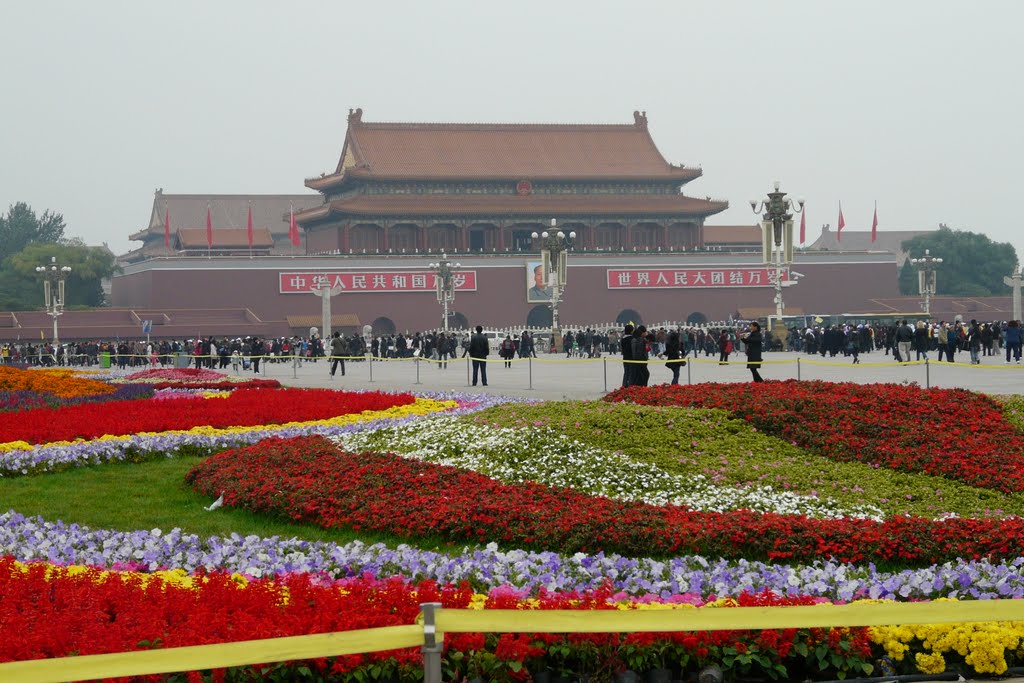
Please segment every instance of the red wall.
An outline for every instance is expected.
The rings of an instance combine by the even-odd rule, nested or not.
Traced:
[[[426,269],[429,258],[407,258],[375,261],[379,268],[360,259],[285,259],[225,262],[196,259],[185,269],[146,269],[146,265],[131,266],[126,274],[114,278],[112,296],[114,307],[167,309],[248,307],[264,321],[281,320],[288,315],[320,315],[320,298],[310,294],[279,294],[278,272],[365,269],[371,271]],[[772,288],[733,288],[609,290],[605,276],[609,268],[716,267],[722,262],[702,263],[700,255],[674,256],[572,256],[567,285],[559,311],[562,324],[612,322],[623,309],[635,309],[644,321],[683,320],[692,312],[701,312],[710,320],[724,320],[743,307],[774,308]],[[844,262],[838,254],[834,263],[799,263],[793,267],[805,276],[783,293],[789,311],[799,307],[806,313],[838,313],[871,307],[869,299],[898,296],[896,261]],[[457,293],[452,310],[464,314],[471,324],[500,327],[524,325],[533,304],[526,302],[527,276],[525,262],[537,257],[467,257],[463,268],[477,271],[478,291]],[[333,313],[356,313],[364,325],[382,316],[391,319],[401,331],[433,328],[440,324],[441,309],[432,291],[403,293],[343,293],[333,299]],[[759,264],[737,258],[732,264],[751,268]]]

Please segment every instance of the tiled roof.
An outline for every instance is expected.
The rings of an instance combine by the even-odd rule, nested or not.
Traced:
[[[254,225],[268,227],[273,234],[286,236],[288,232],[288,215],[290,206],[294,206],[295,212],[318,206],[323,202],[322,196],[313,194],[279,195],[222,195],[200,194],[164,194],[162,190],[156,190],[150,220],[147,227],[129,237],[134,240],[143,240],[152,235],[163,235],[164,228],[165,208],[169,212],[170,224],[172,235],[179,228],[193,228],[206,225],[207,206],[209,205],[213,227],[217,229],[246,228],[249,205],[252,207]]]
[[[897,265],[901,267],[907,256],[902,247],[902,243],[915,237],[926,234],[931,231],[914,231],[910,230],[898,231],[877,231],[876,241],[872,244],[870,230],[864,231],[859,231],[844,229],[841,234],[841,240],[837,238],[837,234],[827,226],[823,226],[821,236],[805,248],[809,250],[824,251],[888,251],[897,255]]]
[[[212,234],[213,248],[248,248],[248,242],[247,229],[213,229]],[[206,228],[184,228],[177,231],[178,239],[182,248],[187,249],[204,248],[208,247]],[[253,228],[253,248],[267,248],[272,246],[274,242],[271,232],[268,228]]]
[[[534,195],[527,196],[505,195],[358,195],[330,203],[331,213],[367,216],[398,216],[499,215],[538,216],[546,218],[573,215],[640,215],[647,214],[705,216],[720,212],[727,208],[727,202],[694,198],[679,194],[669,195]],[[315,210],[300,218],[307,220],[321,218],[326,212]]]
[[[762,232],[760,227],[756,225],[732,226],[704,225],[704,244],[760,244],[762,239]]]
[[[648,131],[646,115],[635,111],[633,124],[462,124],[440,123],[363,123],[361,109],[350,114],[345,146],[335,174],[307,181],[307,186],[318,189],[336,184],[344,175],[385,179],[501,179],[516,180],[587,179],[657,179],[686,181],[700,176],[702,170],[669,164],[656,147]]]

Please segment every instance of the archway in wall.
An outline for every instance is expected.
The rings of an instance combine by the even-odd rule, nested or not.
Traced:
[[[372,326],[373,336],[391,335],[396,333],[396,328],[395,323],[390,318],[384,317],[378,317],[373,321]]]
[[[550,307],[546,305],[538,305],[531,308],[526,319],[526,326],[531,327],[550,328],[553,321],[552,311]]]
[[[701,312],[692,312],[687,316],[686,321],[688,325],[703,325],[707,323],[708,319],[706,315]]]
[[[623,309],[618,315],[616,319],[617,324],[625,326],[623,325],[630,323],[635,326],[643,323],[642,317],[638,312],[633,309]]]
[[[449,313],[449,328],[455,330],[469,330],[469,322],[467,317],[463,314],[459,312]]]

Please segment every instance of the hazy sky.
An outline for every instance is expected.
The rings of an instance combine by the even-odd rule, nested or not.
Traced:
[[[366,121],[541,122],[631,123],[633,109],[647,110],[654,139],[669,162],[703,166],[704,177],[686,186],[687,194],[728,199],[733,206],[710,223],[752,224],[748,199],[763,196],[774,180],[808,202],[808,237],[814,240],[825,222],[835,226],[841,199],[848,229],[868,229],[877,199],[881,230],[932,229],[942,222],[1010,242],[1024,255],[1024,235],[1012,204],[1024,181],[1024,135],[1021,131],[1024,1],[972,2],[937,0],[630,2],[265,2],[261,1],[87,2],[4,2],[0,67],[0,209],[18,200],[63,213],[70,234],[121,252],[141,245],[126,238],[148,222],[155,187],[170,193],[293,193],[305,191],[302,179],[334,170],[341,150],[349,108],[362,107]]]

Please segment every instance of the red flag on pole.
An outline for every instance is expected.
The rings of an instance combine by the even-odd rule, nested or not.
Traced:
[[[252,251],[254,240],[253,221],[251,207],[251,203],[248,208],[247,233],[248,247]]]
[[[169,210],[165,205],[165,213],[164,236],[164,243],[166,249],[170,249],[170,231],[169,214]]]
[[[297,224],[295,218],[293,205],[290,210],[289,233],[289,238],[293,246],[299,247],[300,242],[300,238]]]
[[[206,233],[208,245],[208,249],[212,249],[213,237],[213,229],[212,224],[211,209],[209,203],[207,208],[206,229]]]
[[[802,207],[801,212],[801,217],[799,239],[800,243],[803,244],[805,243],[806,235],[806,209]]]
[[[841,230],[845,227],[845,223],[840,201],[839,206],[839,214],[837,232],[837,242],[841,242]]]
[[[871,243],[875,243],[877,236],[877,228],[878,224],[877,213],[877,203],[876,201],[874,212],[871,233]]]

